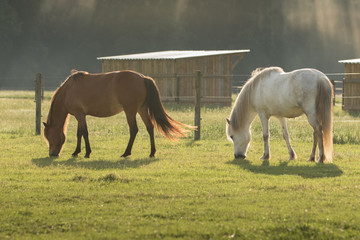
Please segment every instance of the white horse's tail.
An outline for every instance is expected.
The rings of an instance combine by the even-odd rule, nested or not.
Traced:
[[[323,133],[323,137],[324,153],[327,161],[332,163],[333,145],[333,88],[332,84],[328,78],[323,78],[319,85],[318,99],[317,110],[318,116],[318,120],[321,124]]]

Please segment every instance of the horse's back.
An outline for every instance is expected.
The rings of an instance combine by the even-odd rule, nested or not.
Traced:
[[[78,112],[81,112],[87,115],[102,117],[106,117],[114,115],[122,111],[124,108],[131,107],[135,109],[139,108],[143,103],[145,101],[146,93],[143,76],[142,75],[132,71],[119,71],[114,72],[95,74],[85,74],[73,78],[71,84],[68,88],[66,96],[66,105],[70,113],[74,115]]]
[[[307,86],[312,88],[316,86],[316,85],[320,83],[318,82],[329,81],[326,75],[320,71],[316,69],[306,68],[302,69],[298,69],[288,73],[291,74],[293,76],[294,80],[298,81]]]
[[[298,102],[299,100],[304,108],[306,104],[307,105],[313,105],[317,104],[316,99],[319,93],[319,87],[328,89],[328,94],[332,95],[332,87],[330,81],[325,74],[318,70],[314,69],[299,69],[301,70],[296,70],[292,72],[294,85],[296,85],[296,89],[299,91],[298,98]],[[310,107],[315,107],[314,105]]]
[[[284,73],[274,72],[266,78],[259,82],[256,93],[253,98],[257,111],[264,111],[266,114],[271,115],[285,117],[296,117],[304,113],[304,105],[315,104],[315,100],[317,95],[317,87],[320,81],[323,81],[323,77],[327,77],[322,73],[314,69],[301,69],[290,72],[282,72]]]

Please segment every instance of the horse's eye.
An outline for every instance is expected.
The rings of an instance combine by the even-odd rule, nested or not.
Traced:
[[[230,138],[233,139],[233,136],[231,134]]]

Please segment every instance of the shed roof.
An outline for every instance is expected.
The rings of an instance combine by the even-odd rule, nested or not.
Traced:
[[[344,60],[337,61],[340,63],[345,63],[356,64],[360,64],[360,58],[356,59],[352,59]]]
[[[206,50],[200,51],[177,51],[171,50],[173,51],[165,51],[155,52],[143,53],[124,55],[111,56],[103,57],[99,57],[96,59],[101,60],[156,60],[177,59],[199,57],[218,55],[231,54],[246,53],[251,51],[249,50],[214,50],[204,51]]]

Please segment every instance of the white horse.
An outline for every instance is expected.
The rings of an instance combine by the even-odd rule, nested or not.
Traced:
[[[250,130],[251,124],[257,114],[259,115],[262,125],[264,145],[264,155],[259,159],[270,160],[269,137],[269,120],[270,116],[274,116],[278,118],[282,128],[283,136],[286,142],[289,154],[289,161],[297,157],[290,143],[289,134],[287,128],[286,118],[292,118],[297,117],[305,113],[309,123],[313,129],[313,146],[309,161],[315,161],[315,155],[317,144],[319,147],[319,157],[318,162],[332,162],[333,137],[332,132],[332,115],[333,91],[331,81],[321,72],[314,69],[301,69],[290,72],[284,72],[280,67],[271,67],[263,69],[257,69],[253,72],[251,77],[243,87],[237,98],[226,125],[227,136],[234,144],[234,157],[245,159],[251,138],[251,134]]]

